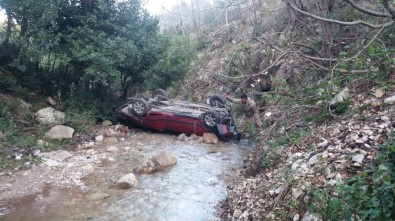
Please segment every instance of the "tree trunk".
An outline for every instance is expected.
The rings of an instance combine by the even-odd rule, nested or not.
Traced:
[[[10,9],[7,8],[6,10],[7,20],[6,34],[4,43],[5,45],[9,44],[9,40],[11,35],[12,21],[12,17]]]

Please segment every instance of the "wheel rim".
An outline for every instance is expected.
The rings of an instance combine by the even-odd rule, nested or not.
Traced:
[[[222,106],[221,102],[217,101],[219,100],[214,100],[213,102],[213,106],[218,108]]]
[[[140,114],[144,112],[145,108],[143,103],[141,102],[135,102],[133,105],[133,110],[138,114]]]
[[[216,120],[215,116],[214,116],[211,114],[207,114],[204,116],[204,120],[207,125],[207,126],[212,127],[214,127],[216,124]]]

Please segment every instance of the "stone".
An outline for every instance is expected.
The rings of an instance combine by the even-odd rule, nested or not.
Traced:
[[[105,120],[102,122],[102,126],[106,126],[105,127],[113,125],[113,123],[112,122],[108,120]]]
[[[269,190],[269,192],[270,196],[274,196],[276,194],[275,191],[276,190]]]
[[[317,146],[321,148],[326,147],[330,144],[329,143],[326,139],[323,139],[323,142],[319,143]]]
[[[391,119],[387,116],[382,116],[380,119],[384,122],[389,122],[390,120]]]
[[[71,157],[72,157],[72,154],[67,151],[52,151],[54,152],[49,152],[43,153],[39,155],[41,158],[46,159],[52,160],[58,162],[62,162]]]
[[[359,155],[356,155],[352,157],[352,161],[356,163],[362,164],[365,157],[365,156],[361,154],[357,154]]]
[[[31,153],[31,155],[35,157],[39,155],[40,154],[40,150],[38,149],[34,149]]]
[[[276,190],[275,188],[275,193],[277,194],[281,193],[284,189],[284,186],[282,186],[278,187]]]
[[[0,140],[1,140],[5,139],[5,135],[0,131]]]
[[[344,102],[345,100],[349,98],[350,94],[349,96],[349,90],[347,87],[345,88],[341,91],[330,101],[330,105],[331,107],[335,107],[340,103]]]
[[[179,135],[177,139],[181,141],[187,141],[188,140],[186,135],[183,133]]]
[[[65,117],[65,113],[63,112],[57,111],[51,107],[47,107],[47,108],[40,109],[34,116],[35,118],[39,123],[43,125],[47,125],[62,124],[64,121]]]
[[[293,216],[293,221],[299,221],[300,220],[300,216],[301,215],[297,214]]]
[[[134,174],[132,173],[130,173],[122,177],[117,181],[116,181],[115,185],[120,188],[125,189],[133,188],[138,186],[138,182]]]
[[[15,160],[21,160],[23,155],[24,154],[16,153],[15,156]]]
[[[337,173],[335,177],[335,180],[342,180],[342,175],[339,173]]]
[[[99,135],[95,137],[95,141],[98,142],[100,142],[104,140],[104,136],[103,135]]]
[[[309,159],[308,164],[310,166],[311,166],[315,165],[318,161],[318,157],[319,156],[315,155]]]
[[[51,139],[71,139],[73,136],[74,130],[73,128],[61,125],[57,125],[57,126],[52,127],[45,135],[46,138]]]
[[[385,92],[383,88],[378,88],[380,89],[376,89],[373,94],[376,98],[380,98],[384,96],[385,94]]]
[[[190,134],[190,139],[194,140],[198,140],[200,137],[194,134],[192,134],[191,136]]]
[[[45,143],[43,140],[37,140],[37,145],[38,147],[43,148]]]
[[[240,209],[235,209],[233,213],[233,217],[237,219],[238,218],[241,216],[242,212]]]
[[[302,219],[302,221],[321,221],[323,220],[318,217],[308,212],[307,211]]]
[[[203,142],[209,144],[217,144],[218,142],[218,138],[215,134],[211,133],[204,133],[203,136]]]
[[[389,104],[394,104],[395,102],[395,95],[393,95],[393,96],[385,98],[384,101],[384,103]]]
[[[111,146],[107,148],[106,151],[111,153],[112,152],[117,152],[120,150],[118,148],[114,146]]]
[[[300,188],[292,188],[292,196],[296,199],[303,195],[304,193],[304,191]]]
[[[109,144],[114,144],[118,142],[118,139],[115,137],[108,137],[104,139],[103,143],[108,145]]]
[[[80,148],[83,149],[89,149],[94,147],[95,143],[93,141],[91,142],[85,142],[81,144],[80,143]]]
[[[57,104],[56,100],[54,98],[50,97],[49,98],[48,96],[47,101],[51,106],[56,106]]]
[[[166,167],[174,165],[177,163],[177,158],[175,156],[168,152],[163,151],[158,154],[156,154],[153,158],[154,161],[161,167]]]

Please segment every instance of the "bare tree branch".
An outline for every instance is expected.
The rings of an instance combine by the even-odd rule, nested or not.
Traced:
[[[395,20],[395,9],[394,5],[389,2],[389,0],[383,0],[383,4],[385,8],[389,11],[392,16],[392,19]]]
[[[370,10],[362,7],[358,5],[352,0],[343,0],[346,1],[348,3],[354,8],[364,13],[374,16],[380,17],[384,17],[391,18],[392,16],[391,14],[387,13],[383,13]]]
[[[383,24],[373,24],[360,20],[350,22],[342,21],[331,19],[326,18],[315,15],[302,10],[297,7],[289,2],[288,0],[282,0],[283,2],[294,10],[309,17],[322,21],[336,24],[349,26],[358,25],[363,25],[374,29],[378,29],[391,26],[394,22],[393,20]]]

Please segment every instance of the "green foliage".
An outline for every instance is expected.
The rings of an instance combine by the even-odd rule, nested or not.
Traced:
[[[16,126],[14,122],[13,117],[11,113],[10,109],[5,103],[1,102],[0,103],[0,131],[6,134],[11,133],[13,132]]]
[[[96,121],[103,120],[110,120],[114,122],[118,117],[115,111],[116,108],[121,105],[121,101],[114,101],[110,100],[108,101],[104,101],[98,97],[95,93],[81,93],[77,95],[73,96],[61,104],[61,108],[65,110],[66,118],[66,124],[71,126],[79,132],[86,131],[90,125],[93,125]]]
[[[395,134],[394,132],[389,135],[387,140],[380,147],[379,154],[373,162],[360,174],[347,180],[343,183],[331,188],[320,189],[313,191],[309,209],[310,211],[320,215],[324,221],[329,220],[373,220],[382,221],[395,219],[395,164]]]

